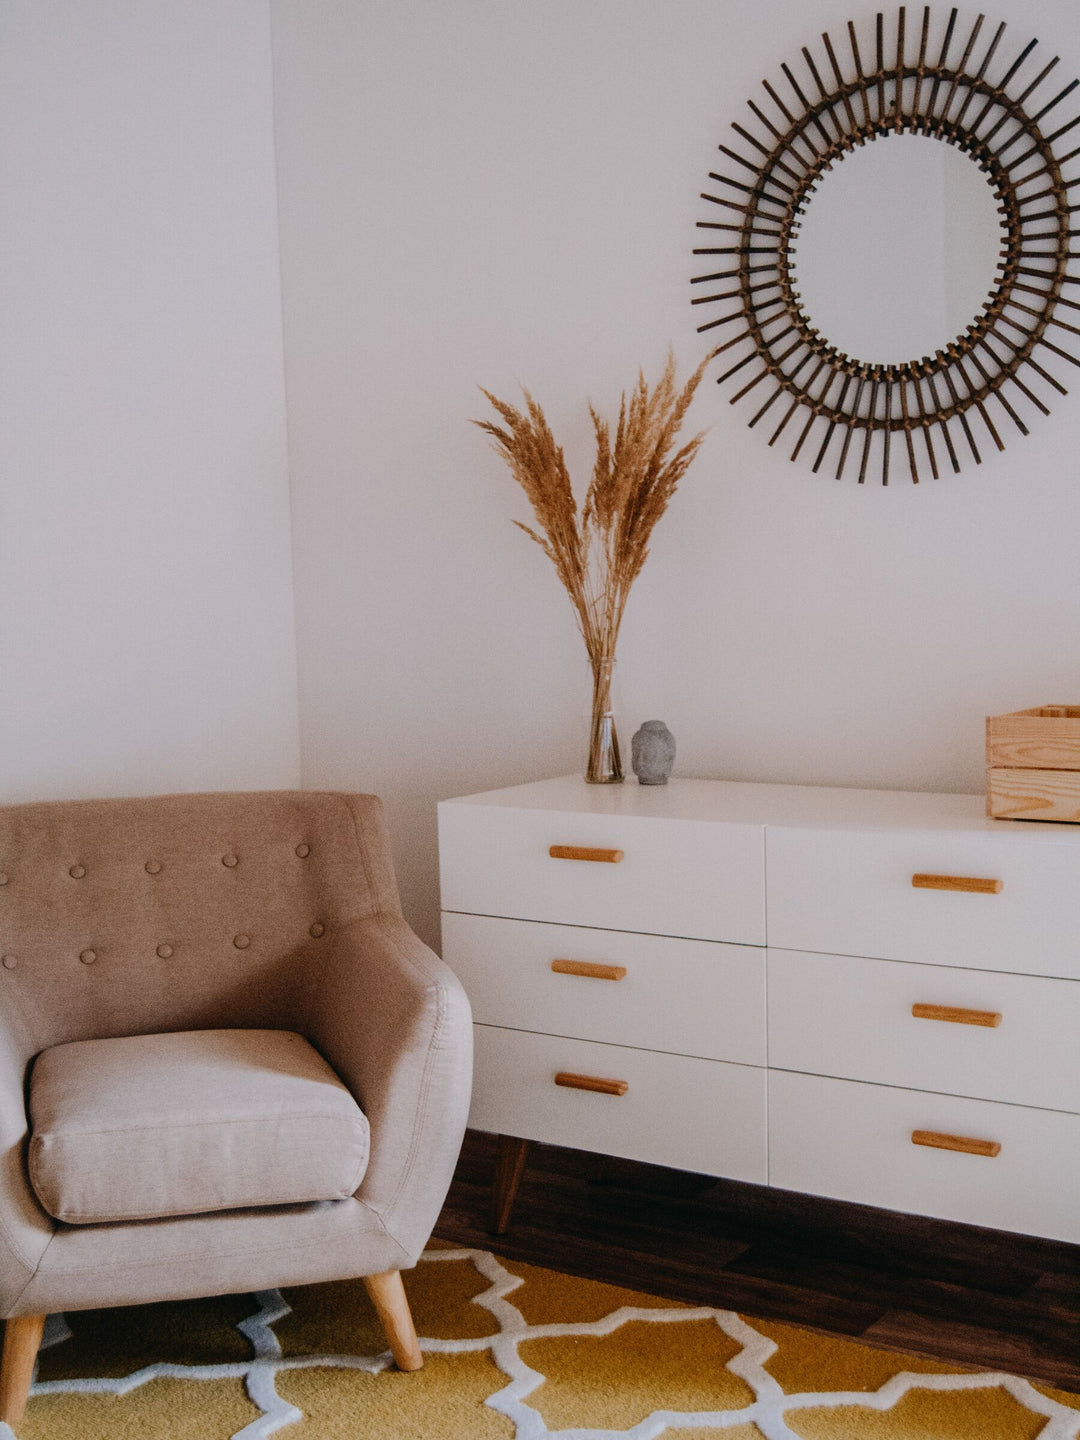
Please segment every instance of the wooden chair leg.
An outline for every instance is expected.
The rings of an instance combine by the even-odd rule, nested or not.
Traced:
[[[8,1319],[5,1323],[2,1357],[0,1361],[0,1420],[14,1426],[23,1418],[46,1317],[42,1314]]]
[[[423,1358],[419,1346],[400,1271],[393,1270],[364,1277],[364,1283],[385,1332],[391,1352],[398,1369],[404,1371],[416,1371],[423,1367]]]
[[[525,1165],[529,1146],[528,1140],[501,1134],[497,1137],[497,1146],[493,1184],[490,1229],[496,1235],[503,1234],[507,1230]]]

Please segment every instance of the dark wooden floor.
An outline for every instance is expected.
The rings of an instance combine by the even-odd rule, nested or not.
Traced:
[[[1080,1393],[1080,1247],[942,1222],[584,1154],[551,1146],[533,1145],[509,1231],[498,1238],[487,1232],[489,1188],[494,1153],[494,1137],[470,1131],[436,1233],[439,1238],[668,1297],[790,1322],[933,1358],[1017,1373]]]

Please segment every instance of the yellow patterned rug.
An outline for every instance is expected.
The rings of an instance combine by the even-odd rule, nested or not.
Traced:
[[[1080,1397],[1005,1374],[968,1371],[725,1311],[684,1305],[465,1249],[431,1248],[406,1283],[426,1360],[423,1371],[407,1376],[392,1369],[362,1284],[349,1282],[201,1301],[51,1317],[20,1440],[261,1440],[277,1432],[301,1440],[649,1440],[662,1435],[694,1440],[1049,1440],[1080,1440]]]

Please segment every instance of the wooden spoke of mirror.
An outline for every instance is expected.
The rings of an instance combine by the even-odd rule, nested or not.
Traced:
[[[694,304],[719,309],[697,328],[719,336],[720,384],[740,376],[731,404],[750,396],[758,403],[748,425],[770,418],[772,446],[786,433],[795,440],[790,459],[813,455],[813,471],[835,466],[836,479],[855,472],[861,484],[873,469],[887,485],[891,464],[900,452],[913,481],[971,457],[978,464],[987,438],[1000,451],[1012,426],[1026,436],[1031,410],[1049,415],[1048,398],[1068,392],[1058,376],[1080,363],[1080,296],[1070,263],[1080,258],[1070,196],[1080,178],[1065,179],[1061,168],[1080,154],[1080,116],[1060,122],[1058,107],[1080,83],[1049,84],[1059,57],[1040,66],[1032,39],[1007,66],[1002,55],[1003,22],[990,34],[980,14],[964,39],[953,8],[932,46],[930,6],[909,30],[904,5],[890,26],[879,12],[872,45],[862,49],[855,25],[849,21],[844,62],[827,32],[822,38],[827,65],[802,48],[808,79],[784,64],[782,92],[765,80],[766,104],[749,101],[753,125],[732,124],[740,146],[719,145],[729,173],[709,172],[716,189],[701,196],[716,208],[697,228],[717,233],[717,244],[694,249],[694,255],[714,257],[707,273],[693,275]],[[1003,240],[994,286],[972,324],[933,355],[897,364],[868,364],[839,350],[815,329],[792,279],[791,247],[807,203],[823,176],[853,148],[904,132],[926,136],[963,150],[986,174],[1003,216]]]

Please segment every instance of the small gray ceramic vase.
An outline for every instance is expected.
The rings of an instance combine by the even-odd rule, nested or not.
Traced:
[[[674,737],[663,721],[651,720],[643,723],[631,741],[633,771],[642,785],[662,785],[667,783],[673,768],[676,750]]]

